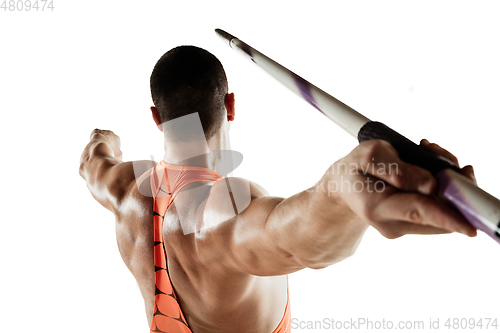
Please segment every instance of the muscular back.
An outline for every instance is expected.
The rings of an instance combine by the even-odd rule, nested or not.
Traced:
[[[225,179],[214,184],[204,182],[195,182],[185,187],[176,197],[165,214],[163,233],[169,274],[183,312],[193,332],[272,332],[282,319],[287,299],[287,280],[285,276],[261,277],[245,272],[240,261],[245,259],[234,252],[233,243],[239,243],[234,238],[236,228],[241,227],[238,223],[244,213],[235,215],[233,202],[229,200],[227,183]],[[155,297],[153,238],[153,198],[146,194],[150,190],[150,171],[146,171],[140,179],[129,187],[116,214],[117,220],[117,239],[120,252],[125,263],[138,282],[144,301],[149,324],[151,324]],[[250,191],[252,202],[247,203],[248,206],[259,204],[263,208],[259,214],[265,214],[266,208],[271,210],[280,200],[254,202],[265,195],[260,188],[250,182]],[[176,207],[182,207],[183,224],[208,225],[212,226],[200,231],[184,235]],[[235,196],[244,195],[243,191],[248,191],[248,181],[232,177],[229,181],[232,192]],[[192,196],[194,188],[199,195]]]

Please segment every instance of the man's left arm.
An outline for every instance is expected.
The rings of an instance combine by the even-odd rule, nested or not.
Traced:
[[[120,138],[112,132],[97,129],[92,132],[90,139],[82,154],[80,164],[80,175],[84,178],[91,193],[96,200],[107,209],[115,213],[117,240],[119,250],[124,262],[134,276],[144,298],[149,323],[154,311],[151,297],[154,293],[154,237],[151,221],[153,221],[152,202],[148,205],[149,201],[143,200],[145,196],[150,196],[150,188],[146,171],[156,164],[150,160],[127,162],[122,162],[122,154],[120,150]],[[143,186],[143,191],[135,187],[136,183]]]
[[[81,156],[79,173],[86,182],[89,189],[94,198],[103,206],[117,215],[120,206],[134,184],[136,179],[134,169],[134,165],[137,167],[144,165],[144,171],[153,166],[154,161],[122,162],[122,153],[120,149],[120,138],[111,131],[95,129],[91,134],[90,141],[85,148]]]

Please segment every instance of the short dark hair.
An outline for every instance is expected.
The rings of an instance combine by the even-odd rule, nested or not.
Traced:
[[[206,50],[193,46],[179,46],[168,51],[159,59],[154,68],[150,80],[150,85],[153,102],[160,116],[162,123],[191,113],[198,112],[206,139],[211,138],[220,127],[226,114],[225,103],[228,90],[228,85],[226,75],[222,65],[216,57]]]

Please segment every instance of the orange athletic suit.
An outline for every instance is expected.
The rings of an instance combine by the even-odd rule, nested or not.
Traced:
[[[155,301],[153,318],[150,332],[162,333],[192,333],[181,309],[167,271],[166,255],[163,240],[163,218],[167,209],[174,199],[177,193],[187,184],[197,181],[209,181],[214,183],[222,178],[219,174],[207,168],[187,166],[172,165],[162,161],[152,169],[151,176],[151,186],[154,199],[154,254],[155,276]],[[288,298],[283,318],[278,326],[272,333],[291,333],[291,318],[289,302]]]

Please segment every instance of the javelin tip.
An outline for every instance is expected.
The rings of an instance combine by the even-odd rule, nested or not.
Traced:
[[[220,37],[230,43],[230,41],[236,37],[220,29],[215,29],[215,31],[219,37]]]

